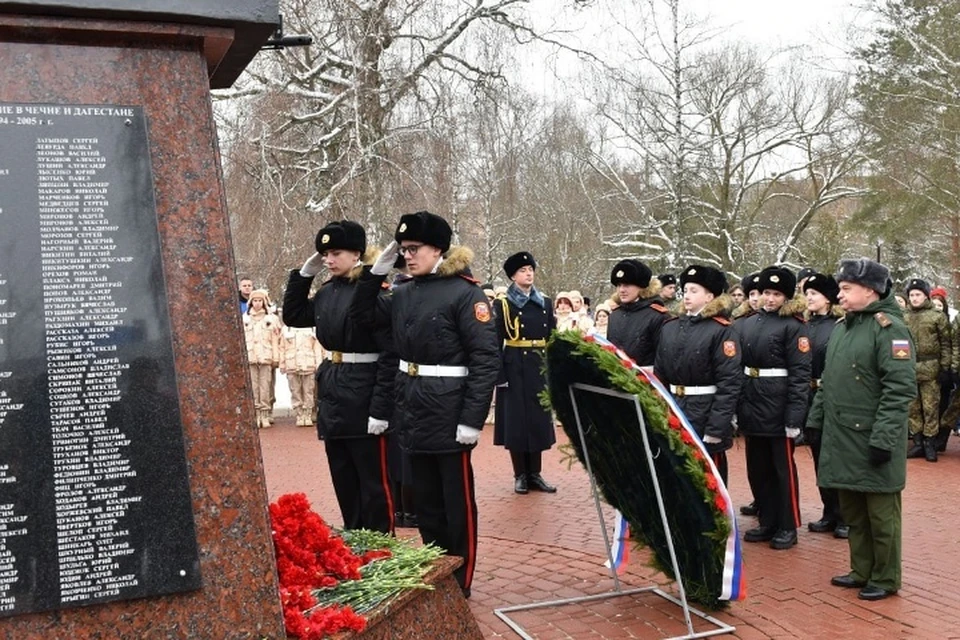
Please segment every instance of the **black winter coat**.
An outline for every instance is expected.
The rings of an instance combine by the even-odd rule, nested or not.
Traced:
[[[788,377],[744,377],[738,412],[738,427],[743,434],[751,436],[784,437],[786,428],[802,428],[805,423],[811,376],[811,349],[806,327],[801,315],[805,301],[799,298],[786,302],[777,314],[761,311],[736,323],[741,345],[741,362],[743,367],[764,369],[777,368],[787,369]]]
[[[390,336],[387,330],[371,332],[349,318],[350,308],[356,291],[361,268],[357,267],[347,277],[334,277],[323,284],[312,299],[307,299],[313,278],[302,277],[297,269],[290,272],[282,309],[284,323],[293,327],[315,327],[317,339],[326,350],[348,353],[381,353],[379,360],[373,363],[336,363],[325,359],[317,370],[317,428],[320,439],[367,437],[368,417],[390,421],[393,410],[393,387],[397,369],[397,359],[390,346]]]
[[[836,311],[825,315],[807,315],[807,329],[811,347],[811,380],[821,380],[825,365],[827,348],[830,337],[839,319],[843,317],[842,312],[838,313]],[[811,384],[809,392],[809,397],[811,404],[817,389]],[[830,308],[839,311],[839,306],[834,306]]]
[[[467,271],[473,252],[463,247],[451,248],[436,274],[417,277],[395,288],[390,296],[377,296],[385,276],[377,276],[364,269],[352,312],[357,321],[372,327],[391,326],[394,347],[399,358],[409,363],[427,365],[466,366],[470,373],[465,377],[443,377],[413,376],[400,372],[396,380],[396,399],[403,429],[401,444],[411,453],[453,453],[473,448],[456,442],[457,425],[483,429],[500,368],[500,359],[497,332],[488,299]]]
[[[709,435],[720,439],[722,443],[707,445],[711,451],[722,451],[732,447],[732,420],[735,414],[743,380],[743,371],[738,340],[726,315],[729,297],[723,294],[707,305],[699,315],[674,317],[665,323],[661,331],[655,366],[655,375],[666,385],[689,386],[717,386],[715,394],[683,396],[675,393],[676,401],[700,436]]]
[[[494,444],[503,446],[513,452],[540,452],[548,449],[556,442],[555,429],[551,413],[541,406],[539,395],[547,385],[543,371],[545,348],[512,347],[504,345],[502,349],[502,366],[500,382],[497,391]],[[556,326],[551,299],[545,298],[545,309],[530,300],[520,309],[508,299],[504,298],[493,303],[500,344],[511,338],[525,340],[546,340]],[[514,332],[514,321],[519,332]]]
[[[640,366],[654,366],[661,328],[670,316],[668,310],[663,304],[659,296],[645,297],[633,302],[620,306],[611,313],[608,321],[607,338],[626,353]]]

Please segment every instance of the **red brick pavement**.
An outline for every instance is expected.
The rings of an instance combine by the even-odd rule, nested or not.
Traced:
[[[856,599],[856,591],[831,587],[829,578],[848,570],[846,541],[801,529],[799,546],[787,551],[773,551],[764,544],[744,545],[748,597],[715,617],[736,627],[733,637],[746,639],[826,637],[893,640],[903,638],[960,638],[960,533],[960,504],[956,492],[960,479],[960,439],[954,438],[938,464],[909,460],[908,485],[903,498],[904,523],[903,586],[899,596],[871,604]],[[517,638],[516,634],[492,613],[495,608],[612,591],[612,579],[602,565],[605,555],[586,473],[578,463],[567,469],[557,448],[544,455],[544,476],[558,486],[558,494],[514,495],[509,459],[504,449],[492,445],[492,429],[487,428],[473,457],[479,507],[479,553],[470,606],[487,638]],[[663,638],[686,633],[680,608],[650,593],[511,614],[531,635],[542,640],[600,638]],[[260,431],[268,490],[271,500],[286,492],[305,491],[319,513],[332,523],[340,524],[322,448],[312,428],[295,428],[289,419],[278,419],[276,428]],[[801,477],[801,511],[805,523],[818,518],[820,506],[808,448],[800,448],[796,454]],[[674,584],[646,567],[645,552],[633,550],[629,567],[622,580],[625,589],[655,584],[675,595]],[[749,501],[742,447],[730,451],[731,496],[738,505]],[[753,518],[740,517],[741,530],[755,525]],[[712,627],[694,618],[697,632]],[[416,535],[415,530],[401,530],[401,535]]]

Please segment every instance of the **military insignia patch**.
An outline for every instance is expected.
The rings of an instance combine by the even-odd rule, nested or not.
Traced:
[[[728,340],[723,342],[723,352],[726,357],[733,357],[737,354],[736,347],[736,342]]]
[[[798,340],[798,350],[802,353],[806,353],[810,351],[810,345],[809,338],[805,337],[800,337]]]
[[[624,274],[623,270],[618,270],[616,274],[617,279],[618,278],[622,278],[624,275]]]
[[[321,239],[321,244],[325,244],[329,243],[330,239],[330,238],[329,234],[324,234]]]
[[[481,322],[486,322],[490,321],[491,317],[491,313],[490,308],[486,302],[479,302],[474,305],[475,315],[476,319]]]
[[[405,232],[407,228],[407,227],[406,223],[402,223],[399,228],[398,231],[401,233]]]
[[[911,353],[911,346],[909,340],[892,340],[892,355],[894,359],[910,359]]]

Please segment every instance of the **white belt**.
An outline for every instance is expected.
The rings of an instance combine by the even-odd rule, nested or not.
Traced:
[[[654,366],[650,365],[646,366],[640,366],[639,368],[646,373],[650,375],[654,375]]]
[[[324,358],[336,364],[345,363],[376,363],[379,359],[381,353],[348,353],[336,351],[329,351],[325,353]]]
[[[467,367],[463,366],[434,365],[427,365],[414,363],[410,363],[401,359],[399,362],[399,370],[411,376],[444,377],[464,377],[468,376],[469,371]]]
[[[678,397],[715,394],[718,388],[714,385],[702,386],[694,386],[672,385],[672,383],[669,387],[672,394]]]
[[[767,377],[788,377],[788,370],[783,368],[767,368],[765,369],[749,367],[744,367],[744,374],[750,377],[756,378]]]

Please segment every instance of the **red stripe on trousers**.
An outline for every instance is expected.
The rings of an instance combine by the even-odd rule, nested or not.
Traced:
[[[380,454],[381,480],[385,493],[388,511],[389,532],[393,533],[395,529],[394,508],[389,480],[389,476],[387,460],[387,449],[386,436],[379,435]]]
[[[467,524],[468,544],[468,556],[465,560],[466,564],[465,570],[464,588],[469,589],[472,583],[472,579],[475,563],[475,541],[476,535],[475,524],[473,520],[473,503],[471,499],[471,495],[469,483],[469,452],[464,451],[462,454],[462,469],[464,481],[465,499]]]
[[[798,528],[801,522],[799,509],[797,488],[795,484],[796,471],[795,462],[793,458],[794,443],[792,438],[786,438],[786,445],[785,449],[787,458],[787,471],[790,494],[790,501],[792,508],[794,523]]]

